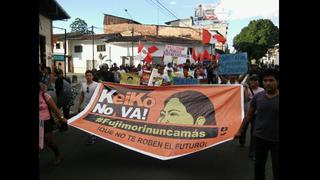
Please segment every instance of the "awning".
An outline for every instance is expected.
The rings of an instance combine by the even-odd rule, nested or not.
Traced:
[[[57,0],[40,0],[39,3],[39,13],[51,19],[52,20],[61,20],[70,19],[70,17],[66,12],[56,1]]]

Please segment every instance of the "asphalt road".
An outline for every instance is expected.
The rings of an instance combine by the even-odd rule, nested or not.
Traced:
[[[205,180],[209,179],[226,180],[253,180],[253,168],[254,162],[248,158],[248,144],[244,147],[240,147],[238,141],[234,140],[213,147],[205,150],[175,159],[164,161],[156,159],[122,147],[102,139],[98,139],[96,144],[90,146],[86,146],[87,134],[70,126],[68,131],[63,133],[57,132],[54,135],[55,139],[59,146],[63,157],[63,160],[59,166],[52,165],[53,153],[48,147],[41,152],[39,162],[39,174],[40,180],[125,180],[129,179],[146,180],[150,179],[155,180],[192,180],[196,179]],[[271,161],[269,157],[266,167],[266,180],[272,180]]]

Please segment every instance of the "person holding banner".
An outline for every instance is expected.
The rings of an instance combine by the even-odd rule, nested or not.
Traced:
[[[63,116],[53,100],[48,94],[41,90],[43,86],[43,82],[39,82],[39,146],[40,150],[44,148],[44,143],[46,143],[49,147],[53,151],[55,156],[54,161],[53,160],[54,165],[58,165],[61,161],[61,157],[59,149],[56,143],[54,142],[53,137],[53,132],[52,134],[53,129],[54,121],[51,115],[51,111],[52,111],[57,115],[59,122],[58,120],[58,125],[61,125],[61,123],[67,123],[67,119],[63,117]]]
[[[250,105],[249,111],[245,117],[241,126],[241,127],[235,137],[238,138],[243,133],[245,133],[245,130],[255,114],[256,113],[254,132],[255,144],[255,165],[254,170],[255,176],[255,180],[265,180],[265,166],[267,159],[268,155],[268,151],[271,151],[271,155],[273,172],[273,176],[274,180],[279,180],[279,101],[278,78],[278,71],[272,69],[268,69],[263,72],[262,78],[264,89],[264,91],[256,94],[253,98]]]
[[[242,83],[246,76],[246,74],[242,75],[243,76],[238,77],[238,75],[233,74],[228,76],[227,77],[227,78],[224,77],[220,75],[219,76],[221,80],[222,81],[227,83],[225,84],[242,84]]]
[[[85,72],[86,82],[82,83],[81,89],[80,92],[81,93],[80,95],[78,111],[80,112],[81,111],[88,105],[95,90],[98,84],[97,82],[93,81],[93,74],[91,70],[88,70]],[[89,134],[89,136],[87,144],[90,145],[94,144],[95,142],[96,137],[93,135]],[[83,106],[82,104],[83,102]]]
[[[216,125],[215,116],[215,110],[213,105],[209,98],[200,92],[196,91],[185,91],[174,94],[165,100],[165,107],[161,110],[160,115],[158,119],[158,123],[170,123],[179,124],[200,125]]]
[[[259,86],[259,79],[257,75],[251,75],[249,79],[249,87],[247,87],[247,101],[248,101],[247,105],[246,109],[247,107],[246,113],[248,113],[250,106],[249,106],[254,96],[260,92],[264,91],[264,89],[260,87]],[[255,149],[254,151],[255,144],[253,134],[254,127],[255,123],[255,119],[256,113],[255,113],[250,121],[250,126],[251,124],[250,131],[250,137],[249,154],[249,158],[253,160],[255,160]],[[246,128],[239,138],[239,142],[244,145],[245,144],[246,136],[246,130],[247,130]]]

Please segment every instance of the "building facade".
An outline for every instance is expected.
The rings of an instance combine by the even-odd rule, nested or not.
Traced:
[[[53,58],[52,54],[53,50],[52,27],[52,21],[69,19],[70,17],[60,5],[54,0],[43,0],[39,1],[39,64],[41,64],[53,68],[54,64],[53,62]]]

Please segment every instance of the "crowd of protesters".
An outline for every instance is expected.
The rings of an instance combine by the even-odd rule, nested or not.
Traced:
[[[159,74],[163,77],[163,85],[173,85],[173,77],[176,77],[192,79],[199,79],[201,84],[248,84],[248,78],[252,75],[257,75],[258,78],[265,69],[271,68],[279,70],[279,66],[275,65],[265,65],[259,66],[255,64],[251,65],[248,65],[248,71],[246,74],[220,75],[218,73],[218,63],[216,62],[204,64],[205,63],[191,63],[187,58],[186,63],[180,65],[169,63],[167,65],[153,64],[148,64],[135,66],[133,65],[129,66],[128,64],[118,67],[116,63],[112,64],[110,68],[108,64],[101,64],[98,70],[92,68],[93,76],[93,81],[100,82],[109,82],[120,83],[121,73],[136,73],[142,78],[144,70],[151,71],[154,69],[157,69]],[[259,78],[260,85],[262,83],[262,79]]]
[[[278,175],[278,138],[277,134],[278,122],[278,108],[272,107],[266,107],[275,102],[278,103],[279,91],[278,77],[279,67],[270,64],[261,66],[248,64],[248,72],[244,74],[218,75],[218,62],[206,63],[192,63],[187,59],[186,63],[180,65],[169,63],[167,65],[153,64],[138,65],[138,66],[121,65],[118,67],[116,63],[112,64],[110,68],[108,64],[101,64],[98,70],[94,69],[85,71],[86,82],[81,83],[80,98],[78,111],[83,110],[89,102],[98,83],[96,82],[107,82],[120,83],[121,73],[136,73],[141,79],[145,70],[150,72],[155,68],[162,78],[162,82],[161,86],[173,85],[173,78],[176,77],[191,79],[198,79],[201,84],[242,84],[244,87],[244,95],[245,117],[242,125],[236,137],[239,137],[239,142],[242,147],[246,144],[246,131],[250,122],[250,127],[249,158],[255,161],[255,175],[256,179],[264,179],[264,168],[266,161],[268,149],[271,151],[273,166],[274,178],[277,179]],[[59,67],[52,70],[48,67],[43,66],[39,68],[39,81],[40,87],[39,96],[40,100],[44,92],[50,103],[47,103],[47,108],[57,114],[60,129],[65,122],[70,116],[69,112],[76,94],[72,92],[71,82],[63,76],[63,71]],[[49,127],[49,121],[44,121],[45,134],[45,141],[55,154],[55,163],[57,164],[60,160],[60,153],[52,138],[52,134],[46,135],[52,132],[52,120]],[[87,144],[94,144],[96,137],[89,134],[89,139]],[[41,113],[40,106],[43,106],[43,102],[39,100],[39,113]],[[256,128],[264,128],[268,130],[263,132]],[[270,111],[266,115],[264,108]],[[58,109],[62,110],[63,116],[59,113]],[[39,116],[41,122],[44,118]]]

